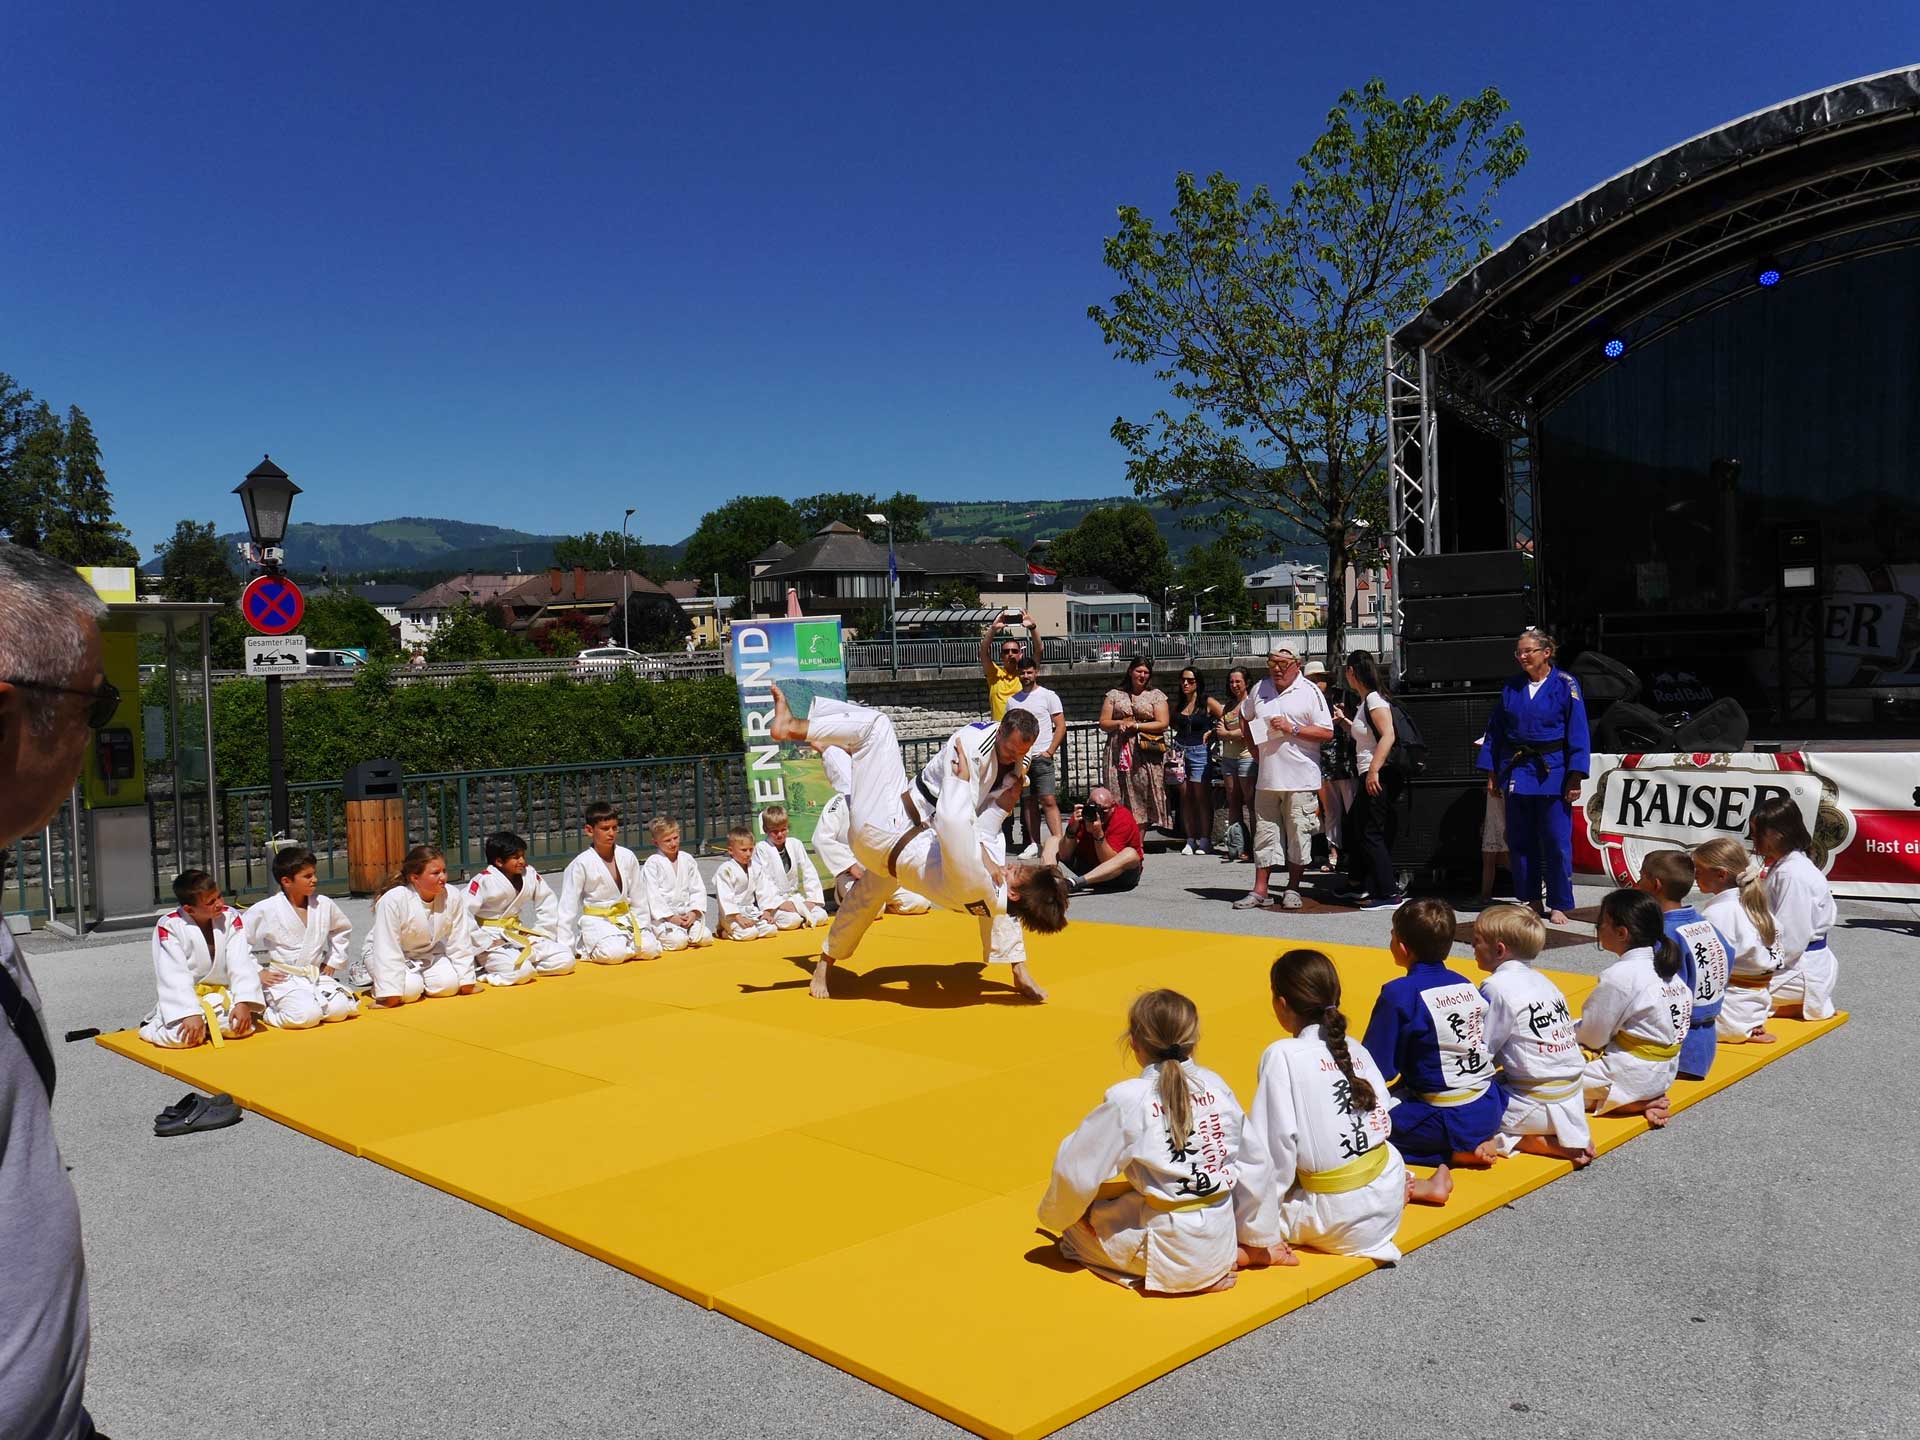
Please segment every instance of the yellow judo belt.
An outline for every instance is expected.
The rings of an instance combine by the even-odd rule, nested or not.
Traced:
[[[588,904],[583,906],[583,914],[610,920],[628,933],[636,954],[640,948],[639,928],[637,919],[631,912],[631,904],[623,900],[610,905],[598,905]]]
[[[536,943],[545,937],[525,927],[518,914],[501,917],[480,919],[481,927],[504,933],[511,942],[519,942],[521,947],[515,962],[516,969],[527,963]],[[584,913],[596,914],[600,911],[595,907],[587,906]],[[621,902],[621,909],[627,909],[626,902]],[[610,911],[617,907],[603,907]]]
[[[1224,1188],[1208,1194],[1172,1199],[1154,1193],[1142,1191],[1143,1197],[1151,1207],[1163,1213],[1173,1213],[1203,1209],[1227,1201],[1231,1196],[1231,1190]]]
[[[1360,1189],[1373,1182],[1384,1170],[1388,1162],[1389,1146],[1382,1142],[1350,1162],[1331,1169],[1311,1173],[1297,1172],[1296,1181],[1303,1190],[1318,1194],[1338,1194]]]
[[[1728,976],[1728,986],[1736,988],[1761,989],[1770,989],[1771,974],[1746,975],[1735,973]]]
[[[211,1043],[217,1048],[223,1047],[225,1042],[218,1008],[213,1003],[215,996],[221,1001],[227,1013],[232,1014],[234,1002],[227,987],[203,983],[195,983],[195,993],[208,1024]]]
[[[1682,1048],[1680,1043],[1660,1044],[1644,1041],[1621,1034],[1614,1037],[1614,1043],[1621,1051],[1644,1060],[1656,1062],[1673,1059],[1679,1056]]]
[[[1486,1093],[1488,1087],[1483,1085],[1476,1088],[1458,1089],[1418,1094],[1417,1098],[1434,1106],[1449,1107],[1464,1105],[1476,1100]]]
[[[1566,1100],[1583,1093],[1583,1078],[1577,1075],[1569,1078],[1527,1081],[1506,1077],[1501,1081],[1505,1090],[1531,1100],[1550,1103]]]

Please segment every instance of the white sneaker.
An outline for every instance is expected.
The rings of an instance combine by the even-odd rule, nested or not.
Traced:
[[[1017,858],[1030,860],[1038,857],[1042,851],[1038,843],[1031,843],[1019,853]]]
[[[1191,856],[1195,854],[1194,848],[1191,842],[1187,842],[1183,847],[1181,854],[1187,856]]]

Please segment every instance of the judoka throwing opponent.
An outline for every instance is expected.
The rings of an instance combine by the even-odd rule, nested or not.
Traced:
[[[816,699],[808,719],[795,718],[782,691],[775,686],[771,739],[846,750],[852,767],[849,844],[865,871],[837,912],[815,968],[811,988],[814,998],[829,999],[828,976],[835,961],[851,958],[865,932],[898,887],[904,885],[940,907],[979,917],[984,961],[1011,964],[1014,986],[1029,999],[1042,1002],[1046,996],[1027,972],[1022,928],[1052,934],[1065,927],[1069,888],[1053,866],[999,860],[978,825],[982,805],[970,747],[952,745],[929,824],[908,792],[909,783],[891,719],[879,711],[829,698]]]

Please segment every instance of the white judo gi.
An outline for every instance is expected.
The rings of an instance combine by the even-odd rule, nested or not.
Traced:
[[[217,1045],[234,1034],[234,1006],[245,1002],[265,1007],[258,971],[238,909],[227,908],[212,922],[212,950],[198,924],[178,909],[159,919],[152,934],[151,949],[157,988],[157,1004],[139,1027],[140,1038],[161,1048],[185,1048],[179,1031],[181,1021],[198,1016],[208,1021],[208,1041]]]
[[[1362,1114],[1353,1110],[1349,1090],[1318,1025],[1309,1025],[1297,1036],[1271,1043],[1259,1061],[1257,1094],[1247,1120],[1237,1201],[1241,1241],[1251,1247],[1270,1247],[1282,1241],[1324,1252],[1397,1263],[1401,1254],[1394,1240],[1406,1202],[1407,1170],[1392,1144],[1387,1085],[1376,1063],[1357,1039],[1346,1042],[1353,1072],[1374,1086],[1375,1106]]]
[[[828,920],[820,878],[803,842],[789,832],[783,848],[777,849],[765,839],[755,845],[751,870],[761,897],[761,907],[781,930],[825,926]]]
[[[683,850],[671,861],[658,852],[648,857],[641,870],[651,924],[665,951],[675,951],[689,947],[698,948],[713,944],[713,935],[705,920],[709,896],[697,864],[690,854]],[[671,922],[667,917],[691,911],[699,916],[687,927]]]
[[[730,857],[717,868],[714,877],[714,887],[718,916],[715,932],[719,938],[738,941],[768,938],[778,933],[778,928],[762,906],[760,889],[753,874]]]
[[[1838,964],[1827,940],[1838,914],[1826,878],[1807,855],[1795,850],[1774,863],[1768,869],[1765,882],[1776,923],[1775,952],[1779,965],[1770,983],[1775,1004],[1801,1003],[1804,1018],[1811,1020],[1829,1019],[1835,1012],[1833,998]]]
[[[982,853],[993,853],[992,843],[979,833],[979,796],[974,782],[947,772],[930,822],[900,844],[916,826],[907,809],[905,768],[891,719],[881,712],[830,698],[816,699],[808,718],[808,739],[816,748],[837,747],[847,752],[851,766],[849,845],[865,873],[839,908],[823,947],[823,955],[835,961],[848,960],[896,887],[903,882],[932,904],[978,917],[985,962],[1014,964],[1026,961],[1023,932],[1006,911],[1006,888],[986,871]]]
[[[1678,1075],[1680,1046],[1691,1026],[1692,991],[1681,973],[1663,981],[1658,975],[1651,946],[1629,950],[1605,970],[1584,1003],[1575,1036],[1584,1048],[1600,1053],[1584,1067],[1583,1088],[1594,1112],[1603,1114],[1619,1106],[1664,1095]]]
[[[1192,1098],[1193,1132],[1178,1151],[1160,1113],[1159,1065],[1109,1088],[1102,1103],[1059,1146],[1049,1187],[1038,1211],[1040,1225],[1061,1235],[1061,1250],[1072,1259],[1112,1277],[1144,1280],[1146,1288],[1161,1293],[1189,1293],[1206,1289],[1233,1272],[1237,1244],[1234,1201],[1244,1116],[1228,1085],[1217,1075],[1189,1060],[1180,1064]]]
[[[1567,1149],[1584,1150],[1590,1145],[1590,1129],[1584,1107],[1584,1060],[1570,1007],[1558,987],[1524,960],[1510,959],[1498,966],[1480,988],[1488,1006],[1484,1038],[1491,1054],[1502,1067],[1501,1085],[1508,1099],[1498,1138],[1503,1154],[1514,1154],[1521,1136],[1547,1136]]]
[[[1714,895],[1701,897],[1698,912],[1720,932],[1733,952],[1723,1003],[1716,1022],[1717,1036],[1741,1041],[1765,1025],[1772,1012],[1771,980],[1775,970],[1775,958],[1742,905],[1737,884]]]
[[[572,972],[577,962],[571,948],[559,942],[559,901],[553,890],[531,864],[523,871],[518,888],[502,870],[491,864],[467,882],[465,903],[473,928],[471,937],[478,967],[489,984],[503,986],[525,983],[538,976]]]
[[[662,943],[652,927],[640,861],[630,849],[616,844],[611,868],[591,846],[574,858],[563,872],[556,937],[564,948],[579,958],[605,964],[618,964],[634,958],[651,959],[662,953]]]
[[[266,1022],[279,1028],[304,1029],[354,1016],[360,1000],[335,977],[348,961],[352,925],[338,905],[325,895],[313,894],[302,912],[282,892],[257,903],[247,910],[245,920],[249,946],[260,971],[274,970],[287,978],[264,988]]]
[[[851,815],[847,794],[851,787],[851,763],[845,751],[835,748],[824,752],[822,757],[827,776],[837,792],[824,808],[817,820],[813,836],[813,846],[820,860],[834,877],[836,904],[844,905],[858,877],[853,873],[859,864],[848,843]],[[925,898],[902,887],[894,891],[884,907],[888,914],[925,914],[933,907]]]
[[[401,883],[386,891],[375,905],[371,929],[365,946],[365,958],[376,1000],[396,996],[410,1003],[425,995],[440,998],[456,994],[463,987],[477,983],[470,925],[460,889],[449,885],[429,907],[410,884]]]

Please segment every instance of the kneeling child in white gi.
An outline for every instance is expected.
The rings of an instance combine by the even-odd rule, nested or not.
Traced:
[[[662,953],[661,941],[651,927],[640,861],[630,849],[618,843],[622,817],[611,803],[597,800],[589,805],[582,824],[590,846],[568,864],[563,875],[556,936],[563,948],[580,959],[607,965],[620,964],[632,959],[652,959]]]
[[[728,831],[728,858],[715,871],[714,888],[718,912],[717,934],[719,938],[738,941],[768,938],[778,933],[778,928],[762,907],[753,870],[755,843],[752,830],[745,826],[735,826]]]
[[[338,905],[317,891],[317,867],[315,854],[302,846],[278,850],[271,865],[280,892],[251,906],[244,917],[249,946],[258,965],[266,1006],[264,1018],[268,1024],[285,1029],[305,1029],[354,1017],[358,1013],[359,998],[336,978],[348,959],[352,925]]]
[[[642,867],[649,912],[663,949],[670,951],[711,945],[714,937],[706,922],[708,894],[695,860],[681,850],[681,830],[677,818],[658,815],[649,824],[649,833],[658,851]]]
[[[489,865],[469,881],[465,905],[475,928],[472,937],[478,966],[487,983],[497,986],[522,984],[540,975],[567,974],[575,968],[575,955],[557,939],[559,903],[553,890],[527,861],[525,839],[513,832],[500,831],[486,837],[484,848]]]
[[[1570,1007],[1559,987],[1531,967],[1546,943],[1546,927],[1538,914],[1530,908],[1507,904],[1486,907],[1475,922],[1473,950],[1477,964],[1490,975],[1480,988],[1488,1006],[1484,1041],[1501,1071],[1501,1087],[1507,1101],[1497,1142],[1503,1155],[1517,1151],[1568,1160],[1581,1169],[1595,1158],[1583,1100],[1584,1061]]]
[[[825,926],[829,922],[821,880],[804,843],[790,833],[789,817],[784,807],[772,806],[763,811],[760,818],[765,838],[753,852],[753,869],[763,897],[771,898],[770,910],[772,920],[780,930]]]
[[[161,1048],[191,1048],[210,1041],[218,1048],[228,1039],[250,1035],[266,1009],[257,967],[244,934],[241,915],[227,905],[213,876],[204,870],[190,869],[177,876],[173,888],[179,907],[158,920],[151,945],[158,994],[156,1006],[138,1028],[142,1039]]]
[[[393,1008],[429,996],[471,995],[478,990],[469,922],[459,890],[449,890],[444,852],[433,846],[416,845],[406,853],[399,874],[390,879],[376,903],[365,953],[375,1004]]]

